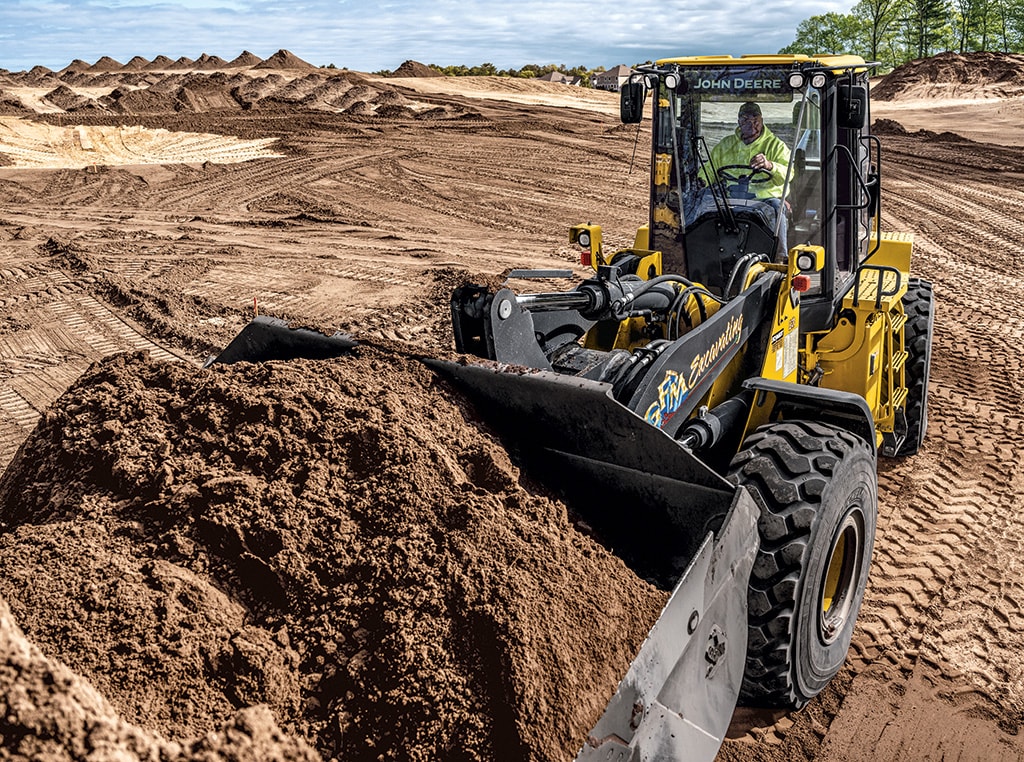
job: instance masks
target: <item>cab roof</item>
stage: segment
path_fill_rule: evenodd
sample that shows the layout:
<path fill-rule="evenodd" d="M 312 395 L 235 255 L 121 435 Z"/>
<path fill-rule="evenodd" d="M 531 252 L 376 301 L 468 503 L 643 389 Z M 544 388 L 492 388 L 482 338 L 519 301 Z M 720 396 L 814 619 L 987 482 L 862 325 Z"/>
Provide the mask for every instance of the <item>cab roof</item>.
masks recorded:
<path fill-rule="evenodd" d="M 659 65 L 674 64 L 684 67 L 698 67 L 732 65 L 744 66 L 787 65 L 810 63 L 834 70 L 838 69 L 865 68 L 869 66 L 862 57 L 853 55 L 821 55 L 789 54 L 755 54 L 736 57 L 729 55 L 699 56 L 689 56 L 661 59 L 655 62 Z"/>

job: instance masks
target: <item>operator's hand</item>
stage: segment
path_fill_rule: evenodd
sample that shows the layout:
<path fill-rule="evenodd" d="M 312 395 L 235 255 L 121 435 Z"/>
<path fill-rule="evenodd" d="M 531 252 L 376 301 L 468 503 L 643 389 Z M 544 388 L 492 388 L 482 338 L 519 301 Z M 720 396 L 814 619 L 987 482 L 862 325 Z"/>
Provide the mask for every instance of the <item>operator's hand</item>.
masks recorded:
<path fill-rule="evenodd" d="M 772 171 L 774 167 L 773 163 L 765 157 L 763 153 L 759 153 L 751 160 L 750 165 L 753 169 L 758 170 L 762 169 L 768 171 Z"/>

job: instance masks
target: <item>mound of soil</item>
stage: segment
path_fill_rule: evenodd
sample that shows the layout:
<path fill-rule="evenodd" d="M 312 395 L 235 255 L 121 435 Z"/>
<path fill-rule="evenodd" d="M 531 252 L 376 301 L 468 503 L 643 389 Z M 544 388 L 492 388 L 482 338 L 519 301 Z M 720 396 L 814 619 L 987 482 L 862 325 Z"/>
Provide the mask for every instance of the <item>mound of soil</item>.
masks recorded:
<path fill-rule="evenodd" d="M 218 56 L 213 56 L 203 53 L 195 62 L 195 68 L 202 70 L 214 70 L 226 68 L 228 62 Z"/>
<path fill-rule="evenodd" d="M 160 113 L 166 114 L 175 111 L 176 102 L 174 98 L 162 93 L 152 91 L 150 88 L 128 90 L 119 88 L 111 92 L 106 102 L 111 110 L 127 114 Z"/>
<path fill-rule="evenodd" d="M 250 108 L 257 103 L 267 98 L 284 85 L 288 81 L 280 74 L 269 74 L 265 76 L 253 78 L 231 90 L 232 97 L 245 108 Z"/>
<path fill-rule="evenodd" d="M 174 61 L 168 57 L 163 55 L 159 55 L 154 58 L 152 62 L 145 67 L 146 70 L 161 70 L 173 67 Z"/>
<path fill-rule="evenodd" d="M 81 59 L 75 59 L 59 73 L 63 74 L 69 72 L 78 72 L 87 70 L 92 66 Z"/>
<path fill-rule="evenodd" d="M 121 70 L 123 68 L 123 64 L 108 56 L 103 56 L 92 65 L 89 70 L 95 72 L 109 72 Z"/>
<path fill-rule="evenodd" d="M 252 68 L 259 69 L 312 69 L 317 68 L 287 50 L 282 49 Z"/>
<path fill-rule="evenodd" d="M 0 114 L 21 114 L 29 110 L 17 96 L 4 90 L 0 90 Z"/>
<path fill-rule="evenodd" d="M 123 70 L 128 71 L 140 71 L 146 68 L 151 63 L 146 58 L 136 55 L 124 65 Z"/>
<path fill-rule="evenodd" d="M 93 99 L 75 92 L 62 83 L 60 86 L 49 92 L 44 96 L 46 100 L 55 106 L 69 112 L 94 109 L 103 110 L 103 107 Z"/>
<path fill-rule="evenodd" d="M 239 110 L 243 106 L 233 97 L 232 92 L 235 88 L 229 84 L 227 75 L 218 72 L 213 74 L 188 74 L 180 87 L 174 95 L 176 110 L 181 111 L 200 113 L 212 111 Z"/>
<path fill-rule="evenodd" d="M 1024 93 L 1024 55 L 988 52 L 963 53 L 943 53 L 930 58 L 911 61 L 896 68 L 872 88 L 872 98 L 882 101 L 933 98 L 1012 97 Z"/>
<path fill-rule="evenodd" d="M 396 77 L 439 77 L 444 75 L 431 67 L 415 61 L 408 60 L 392 72 L 391 76 Z"/>
<path fill-rule="evenodd" d="M 228 67 L 252 67 L 257 65 L 262 62 L 262 59 L 249 51 L 245 50 L 234 59 L 228 63 Z"/>
<path fill-rule="evenodd" d="M 0 601 L 0 679 L 0 730 L 4 741 L 4 759 L 27 760 L 103 759 L 108 760 L 163 760 L 167 762 L 208 762 L 215 759 L 287 760 L 297 762 L 314 762 L 319 756 L 301 740 L 282 733 L 267 707 L 255 707 L 240 711 L 218 730 L 185 744 L 165 741 L 157 735 L 125 722 L 93 686 L 62 664 L 46 657 L 35 644 L 28 640 L 15 622 L 6 603 Z"/>
<path fill-rule="evenodd" d="M 419 363 L 392 350 L 365 346 L 346 359 L 198 368 L 151 361 L 144 355 L 116 355 L 97 364 L 48 411 L 0 480 L 0 591 L 29 636 L 46 652 L 64 654 L 70 667 L 91 681 L 126 720 L 166 739 L 196 738 L 211 733 L 249 706 L 266 704 L 287 733 L 306 739 L 324 757 L 351 760 L 550 760 L 571 758 L 608 700 L 666 599 L 568 521 L 564 505 L 525 489 L 505 450 L 475 423 L 473 412 Z M 19 690 L 44 690 L 45 677 L 33 674 L 12 679 Z"/>

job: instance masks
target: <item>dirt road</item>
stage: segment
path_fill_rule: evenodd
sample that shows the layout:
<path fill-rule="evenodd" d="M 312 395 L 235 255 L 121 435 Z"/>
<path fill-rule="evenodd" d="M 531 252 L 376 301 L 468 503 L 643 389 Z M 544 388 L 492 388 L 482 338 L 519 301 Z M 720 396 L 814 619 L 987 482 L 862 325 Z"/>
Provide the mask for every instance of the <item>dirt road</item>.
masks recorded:
<path fill-rule="evenodd" d="M 0 168 L 0 467 L 7 465 L 53 401 L 94 361 L 120 351 L 145 350 L 154 358 L 197 364 L 229 340 L 256 310 L 324 328 L 339 328 L 431 348 L 448 346 L 447 291 L 460 272 L 494 276 L 511 267 L 576 266 L 565 236 L 568 225 L 586 220 L 603 224 L 609 246 L 628 245 L 644 214 L 648 176 L 645 139 L 596 108 L 576 109 L 439 93 L 434 87 L 432 105 L 444 104 L 447 118 L 434 120 L 296 112 L 216 112 L 137 117 L 142 126 L 251 140 L 278 138 L 266 148 L 284 156 L 223 165 L 215 162 L 48 169 Z M 880 520 L 872 576 L 847 667 L 828 690 L 801 712 L 779 717 L 739 712 L 720 758 L 730 760 L 800 760 L 907 759 L 1017 760 L 1023 757 L 1024 653 L 1024 480 L 1017 451 L 1024 424 L 1021 342 L 1024 337 L 1024 297 L 1016 269 L 1024 244 L 1024 148 L 883 129 L 883 227 L 916 234 L 915 272 L 935 283 L 937 314 L 928 435 L 921 455 L 880 466 Z M 47 611 L 17 618 L 46 654 Z M 29 595 L 18 585 L 1 583 L 0 595 L 23 614 Z M 111 120 L 95 115 L 84 121 L 96 126 Z M 104 677 L 78 670 L 99 686 Z M 900 120 L 896 109 L 874 113 Z"/>

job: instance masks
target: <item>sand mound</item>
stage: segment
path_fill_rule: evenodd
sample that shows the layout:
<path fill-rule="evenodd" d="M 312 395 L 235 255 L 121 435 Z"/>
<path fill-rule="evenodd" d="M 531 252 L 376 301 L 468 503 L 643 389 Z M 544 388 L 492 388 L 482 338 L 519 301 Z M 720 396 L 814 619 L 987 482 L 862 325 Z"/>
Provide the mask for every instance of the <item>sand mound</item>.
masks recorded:
<path fill-rule="evenodd" d="M 245 50 L 234 59 L 228 63 L 228 67 L 252 67 L 262 63 L 262 59 L 249 51 Z"/>
<path fill-rule="evenodd" d="M 278 51 L 267 59 L 254 67 L 256 69 L 312 69 L 317 68 L 288 51 L 283 49 Z"/>
<path fill-rule="evenodd" d="M 206 734 L 238 708 L 267 703 L 282 727 L 308 739 L 325 758 L 370 759 L 554 760 L 571 757 L 608 699 L 665 599 L 606 551 L 571 527 L 562 505 L 524 490 L 505 450 L 472 423 L 472 412 L 417 362 L 367 346 L 343 361 L 231 366 L 205 370 L 120 354 L 101 362 L 52 406 L 0 481 L 0 591 L 40 647 L 67 655 L 72 668 L 95 683 L 129 721 L 173 739 Z"/>
<path fill-rule="evenodd" d="M 121 70 L 123 68 L 123 64 L 108 56 L 103 56 L 94 63 L 89 69 L 91 72 L 109 72 Z"/>
<path fill-rule="evenodd" d="M 22 114 L 29 110 L 18 96 L 4 90 L 0 90 L 0 114 Z"/>
<path fill-rule="evenodd" d="M 231 92 L 233 98 L 245 108 L 251 108 L 259 102 L 267 98 L 284 85 L 288 81 L 281 75 L 272 73 L 262 77 L 257 77 L 250 79 L 246 82 L 235 87 Z"/>
<path fill-rule="evenodd" d="M 103 106 L 93 99 L 75 92 L 70 88 L 63 84 L 49 92 L 44 96 L 45 100 L 57 107 L 69 112 L 94 109 L 103 110 Z"/>
<path fill-rule="evenodd" d="M 227 61 L 217 56 L 213 56 L 203 53 L 195 62 L 195 68 L 201 70 L 213 70 L 227 68 Z"/>
<path fill-rule="evenodd" d="M 406 60 L 403 64 L 393 71 L 391 76 L 396 77 L 439 77 L 444 75 L 430 67 L 416 61 Z"/>
<path fill-rule="evenodd" d="M 163 70 L 172 67 L 174 63 L 174 61 L 168 57 L 163 55 L 159 55 L 154 58 L 152 62 L 145 67 L 145 69 L 150 71 L 157 70 Z"/>
<path fill-rule="evenodd" d="M 136 55 L 125 64 L 123 68 L 124 71 L 140 71 L 146 68 L 150 63 L 146 58 Z"/>
<path fill-rule="evenodd" d="M 89 69 L 91 65 L 81 59 L 75 59 L 63 69 L 59 72 L 62 74 L 69 72 L 84 71 Z"/>
<path fill-rule="evenodd" d="M 122 89 L 118 88 L 111 92 L 106 102 L 109 108 L 120 113 L 131 114 L 154 113 L 170 113 L 175 110 L 176 102 L 174 98 L 162 93 L 155 92 L 148 88 L 144 89 Z"/>
<path fill-rule="evenodd" d="M 177 70 L 191 70 L 194 66 L 195 62 L 191 59 L 185 56 L 181 56 L 169 65 L 167 68 Z"/>
<path fill-rule="evenodd" d="M 1024 92 L 1024 55 L 986 52 L 962 54 L 943 53 L 930 58 L 911 61 L 896 68 L 872 89 L 872 98 L 882 101 L 921 99 L 966 98 L 1005 98 L 1019 96 Z"/>

